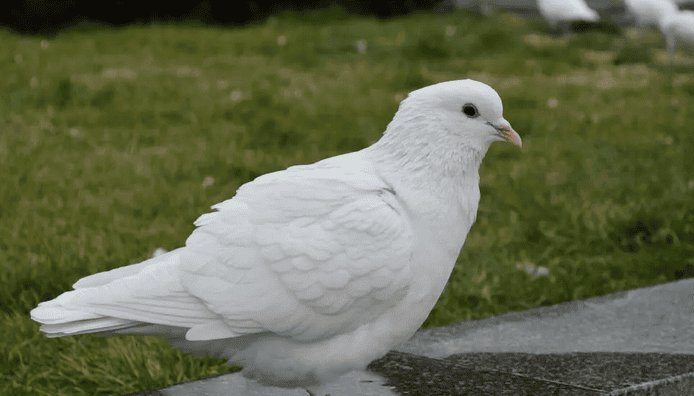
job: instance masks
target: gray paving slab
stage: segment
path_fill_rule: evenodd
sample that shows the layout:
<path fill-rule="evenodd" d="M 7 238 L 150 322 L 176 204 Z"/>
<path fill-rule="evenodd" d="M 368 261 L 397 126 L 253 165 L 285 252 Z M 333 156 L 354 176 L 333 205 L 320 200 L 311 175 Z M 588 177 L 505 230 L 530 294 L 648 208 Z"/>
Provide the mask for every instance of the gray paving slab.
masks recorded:
<path fill-rule="evenodd" d="M 694 354 L 694 278 L 593 298 L 506 314 L 484 320 L 468 321 L 440 328 L 419 330 L 413 338 L 395 348 L 399 351 L 436 358 L 446 357 L 456 353 L 473 352 L 522 352 L 545 353 L 586 352 L 653 352 Z"/>

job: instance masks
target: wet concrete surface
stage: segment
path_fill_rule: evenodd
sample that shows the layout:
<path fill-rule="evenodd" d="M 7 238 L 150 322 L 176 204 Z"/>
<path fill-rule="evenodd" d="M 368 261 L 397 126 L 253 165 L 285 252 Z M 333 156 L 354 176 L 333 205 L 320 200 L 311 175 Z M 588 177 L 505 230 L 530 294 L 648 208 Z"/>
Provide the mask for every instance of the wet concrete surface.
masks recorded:
<path fill-rule="evenodd" d="M 386 384 L 393 386 L 398 394 L 405 395 L 533 395 L 537 396 L 552 395 L 647 395 L 654 391 L 665 395 L 667 390 L 686 395 L 694 383 L 694 355 L 685 355 L 622 353 L 578 353 L 556 354 L 504 353 L 470 353 L 453 355 L 444 359 L 435 359 L 392 351 L 388 356 L 371 363 L 369 369 L 387 378 Z M 675 381 L 671 379 L 678 376 L 683 377 Z"/>

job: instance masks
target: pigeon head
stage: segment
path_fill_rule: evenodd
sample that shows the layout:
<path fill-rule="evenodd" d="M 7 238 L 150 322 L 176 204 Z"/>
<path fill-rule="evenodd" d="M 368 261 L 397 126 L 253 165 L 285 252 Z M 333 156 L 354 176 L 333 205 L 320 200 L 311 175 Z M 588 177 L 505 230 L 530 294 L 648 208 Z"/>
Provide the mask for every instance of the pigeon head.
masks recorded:
<path fill-rule="evenodd" d="M 468 79 L 438 83 L 412 92 L 406 100 L 419 109 L 418 111 L 427 114 L 431 117 L 436 119 L 436 123 L 448 133 L 461 138 L 460 141 L 484 152 L 495 141 L 505 141 L 518 146 L 522 144 L 520 137 L 503 117 L 503 107 L 501 99 L 495 90 L 486 84 L 473 80 Z"/>
<path fill-rule="evenodd" d="M 483 83 L 469 79 L 438 83 L 412 92 L 401 103 L 399 108 L 380 141 L 372 147 L 396 168 L 402 168 L 409 172 L 426 168 L 436 173 L 442 170 L 445 175 L 456 175 L 461 173 L 476 174 L 483 157 L 492 143 L 496 141 L 505 141 L 518 146 L 522 144 L 520 137 L 503 117 L 503 108 L 501 99 L 494 89 Z"/>

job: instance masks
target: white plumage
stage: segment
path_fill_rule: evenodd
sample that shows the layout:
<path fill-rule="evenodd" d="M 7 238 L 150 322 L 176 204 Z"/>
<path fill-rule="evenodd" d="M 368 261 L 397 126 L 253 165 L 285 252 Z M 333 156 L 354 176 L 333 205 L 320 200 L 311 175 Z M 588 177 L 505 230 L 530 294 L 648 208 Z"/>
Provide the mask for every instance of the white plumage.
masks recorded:
<path fill-rule="evenodd" d="M 521 139 L 502 116 L 502 101 L 492 88 L 477 81 L 461 80 L 436 84 L 413 92 L 405 99 L 380 140 L 367 149 L 264 175 L 240 187 L 235 197 L 212 207 L 217 211 L 200 216 L 185 246 L 146 261 L 79 279 L 72 290 L 31 310 L 31 316 L 49 337 L 88 333 L 162 335 L 183 351 L 225 358 L 243 367 L 243 374 L 261 384 L 320 390 L 320 385 L 337 379 L 341 374 L 362 369 L 371 361 L 385 355 L 392 346 L 409 338 L 423 323 L 444 288 L 475 217 L 479 201 L 478 168 L 491 142 L 504 140 L 520 146 Z"/>
<path fill-rule="evenodd" d="M 687 46 L 694 49 L 694 11 L 686 10 L 666 15 L 661 21 L 661 29 L 666 38 L 667 46 L 671 59 L 677 46 Z"/>
<path fill-rule="evenodd" d="M 637 25 L 643 27 L 647 26 L 660 27 L 660 23 L 662 18 L 669 14 L 677 12 L 678 8 L 674 1 L 668 0 L 624 0 L 625 5 L 630 14 L 635 18 Z"/>
<path fill-rule="evenodd" d="M 553 29 L 557 29 L 560 24 L 574 21 L 599 22 L 599 15 L 582 0 L 538 0 L 538 5 L 540 13 L 547 21 Z"/>

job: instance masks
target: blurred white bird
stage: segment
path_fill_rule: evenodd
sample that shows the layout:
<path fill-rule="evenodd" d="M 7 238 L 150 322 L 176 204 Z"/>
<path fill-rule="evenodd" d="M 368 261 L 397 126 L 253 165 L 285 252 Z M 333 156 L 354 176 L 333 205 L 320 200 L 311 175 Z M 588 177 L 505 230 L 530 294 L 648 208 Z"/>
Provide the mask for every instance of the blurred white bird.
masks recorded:
<path fill-rule="evenodd" d="M 491 143 L 502 140 L 520 146 L 522 140 L 503 117 L 501 99 L 490 86 L 470 79 L 440 83 L 414 91 L 405 99 L 380 140 L 366 149 L 264 175 L 240 187 L 235 197 L 212 207 L 217 211 L 200 216 L 186 246 L 142 262 L 85 277 L 74 284 L 74 289 L 31 310 L 31 316 L 49 337 L 89 333 L 163 335 L 183 351 L 225 358 L 243 367 L 243 375 L 263 385 L 306 388 L 310 392 L 320 392 L 321 386 L 386 354 L 396 344 L 409 338 L 423 323 L 444 288 L 477 213 L 480 196 L 478 168 Z"/>
<path fill-rule="evenodd" d="M 628 11 L 634 18 L 638 26 L 643 27 L 649 26 L 660 27 L 660 20 L 667 15 L 678 11 L 677 5 L 671 0 L 623 0 Z"/>
<path fill-rule="evenodd" d="M 673 60 L 676 47 L 685 47 L 694 48 L 694 11 L 686 10 L 677 12 L 669 14 L 662 18 L 660 23 L 662 32 L 666 37 L 667 48 L 671 61 Z"/>
<path fill-rule="evenodd" d="M 155 258 L 167 253 L 168 252 L 164 249 L 162 248 L 158 248 L 153 252 L 152 257 Z"/>
<path fill-rule="evenodd" d="M 560 29 L 567 33 L 570 22 L 577 21 L 596 22 L 600 19 L 597 12 L 588 7 L 584 0 L 538 0 L 538 5 L 540 13 L 546 20 L 552 29 L 556 31 Z"/>

